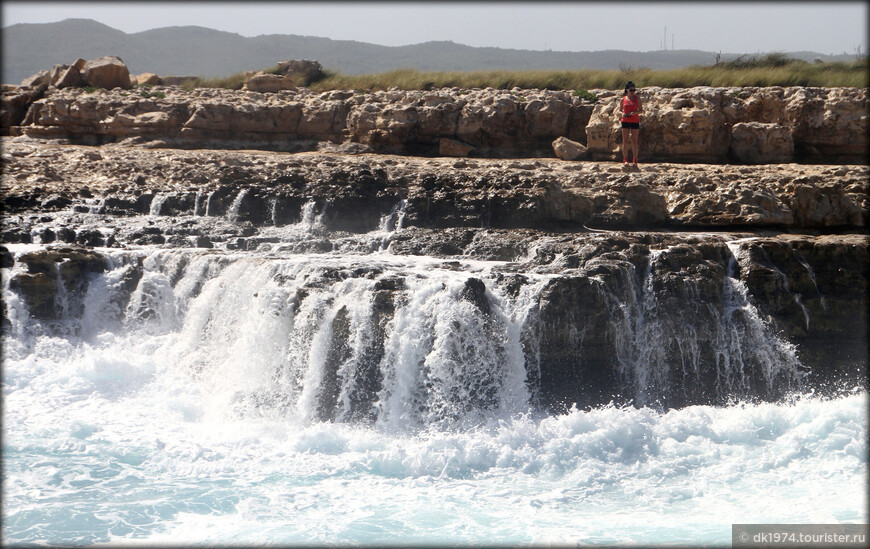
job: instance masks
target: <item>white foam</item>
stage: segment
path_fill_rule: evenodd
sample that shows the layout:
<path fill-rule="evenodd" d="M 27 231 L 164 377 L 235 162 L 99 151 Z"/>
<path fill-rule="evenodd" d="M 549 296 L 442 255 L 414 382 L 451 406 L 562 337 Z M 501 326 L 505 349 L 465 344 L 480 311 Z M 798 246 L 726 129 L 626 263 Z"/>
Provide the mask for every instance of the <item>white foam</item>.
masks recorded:
<path fill-rule="evenodd" d="M 4 542 L 19 543 L 382 544 L 386 543 L 465 544 L 628 543 L 727 544 L 732 522 L 866 522 L 867 440 L 864 391 L 831 400 L 807 397 L 788 402 L 723 407 L 697 406 L 672 411 L 610 406 L 549 417 L 531 409 L 520 339 L 533 314 L 536 295 L 551 276 L 532 276 L 516 297 L 506 296 L 491 280 L 496 262 L 461 261 L 462 271 L 440 260 L 377 254 L 367 258 L 338 254 L 262 258 L 223 253 L 162 250 L 112 254 L 112 267 L 86 297 L 78 334 L 52 335 L 23 314 L 15 313 L 3 346 L 18 342 L 3 364 Z M 408 288 L 385 329 L 385 358 L 376 365 L 384 375 L 371 423 L 345 423 L 356 384 L 353 372 L 374 332 L 370 313 L 376 284 L 390 275 L 403 278 Z M 333 325 L 343 309 L 351 350 L 336 365 L 338 388 L 334 422 L 315 421 L 330 357 Z M 124 270 L 135 253 L 145 254 L 143 277 L 124 312 L 112 308 Z M 461 297 L 471 276 L 482 279 L 489 316 Z M 341 278 L 341 271 L 369 267 L 372 275 Z M 118 322 L 99 321 L 120 314 Z"/>

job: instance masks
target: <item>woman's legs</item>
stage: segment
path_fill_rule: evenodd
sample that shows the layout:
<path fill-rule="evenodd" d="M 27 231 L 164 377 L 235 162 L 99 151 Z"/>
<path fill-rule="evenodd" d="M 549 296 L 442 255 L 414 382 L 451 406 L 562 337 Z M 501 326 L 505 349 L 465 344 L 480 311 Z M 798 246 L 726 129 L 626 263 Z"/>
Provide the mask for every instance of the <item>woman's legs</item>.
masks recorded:
<path fill-rule="evenodd" d="M 631 130 L 626 128 L 622 128 L 622 150 L 623 162 L 626 163 L 628 162 L 627 148 L 630 137 Z"/>
<path fill-rule="evenodd" d="M 631 137 L 633 157 L 633 162 L 636 164 L 638 161 L 638 155 L 639 147 L 638 149 L 639 133 L 639 129 L 632 129 L 631 132 Z M 623 156 L 625 157 L 625 153 Z"/>

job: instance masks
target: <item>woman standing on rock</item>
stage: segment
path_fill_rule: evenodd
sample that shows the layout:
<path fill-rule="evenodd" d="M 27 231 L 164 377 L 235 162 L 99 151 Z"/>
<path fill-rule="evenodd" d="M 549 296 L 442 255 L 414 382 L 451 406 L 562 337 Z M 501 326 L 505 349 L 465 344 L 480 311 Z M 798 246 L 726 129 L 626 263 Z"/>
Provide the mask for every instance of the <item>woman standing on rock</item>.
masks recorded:
<path fill-rule="evenodd" d="M 626 84 L 623 97 L 620 105 L 622 133 L 622 144 L 623 166 L 627 168 L 628 164 L 627 142 L 631 141 L 631 146 L 633 154 L 633 165 L 636 169 L 638 162 L 639 114 L 642 112 L 640 99 L 637 97 L 635 84 L 631 81 Z"/>

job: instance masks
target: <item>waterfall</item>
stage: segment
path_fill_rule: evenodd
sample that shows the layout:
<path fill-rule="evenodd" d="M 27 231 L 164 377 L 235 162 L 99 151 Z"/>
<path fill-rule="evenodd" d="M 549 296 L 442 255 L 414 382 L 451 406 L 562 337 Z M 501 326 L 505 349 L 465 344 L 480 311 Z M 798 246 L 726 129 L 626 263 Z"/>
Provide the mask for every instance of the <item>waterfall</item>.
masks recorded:
<path fill-rule="evenodd" d="M 381 232 L 391 232 L 403 229 L 404 218 L 406 214 L 405 210 L 406 210 L 407 201 L 403 199 L 392 209 L 390 213 L 383 216 L 380 221 L 378 230 Z"/>
<path fill-rule="evenodd" d="M 206 199 L 204 213 L 205 216 L 211 216 L 215 215 L 213 209 L 213 205 L 212 201 L 215 193 L 215 190 L 208 193 Z"/>
<path fill-rule="evenodd" d="M 100 214 L 104 212 L 107 199 L 107 197 L 103 197 L 95 204 L 92 203 L 88 205 L 88 213 L 93 214 Z"/>
<path fill-rule="evenodd" d="M 171 195 L 171 193 L 156 193 L 151 202 L 150 207 L 149 214 L 152 215 L 157 216 L 161 215 L 161 211 L 163 206 L 165 202 Z"/>
<path fill-rule="evenodd" d="M 393 233 L 402 229 L 406 213 L 406 209 L 407 201 L 403 199 L 393 207 L 390 213 L 386 214 L 380 219 L 378 233 L 386 233 L 381 239 L 378 245 L 378 250 L 381 251 L 387 250 L 391 241 Z"/>
<path fill-rule="evenodd" d="M 206 215 L 207 209 L 208 204 L 203 204 L 203 194 L 201 190 L 197 190 L 195 197 L 193 213 L 194 216 L 199 216 Z"/>
<path fill-rule="evenodd" d="M 52 263 L 55 290 L 52 322 L 31 318 L 14 288 L 6 283 L 3 289 L 11 331 L 24 339 L 47 331 L 87 341 L 107 333 L 153 339 L 166 366 L 211 394 L 215 413 L 291 415 L 304 421 L 364 422 L 396 429 L 448 428 L 477 425 L 546 405 L 551 396 L 542 392 L 542 380 L 558 371 L 603 377 L 612 367 L 620 393 L 637 406 L 660 405 L 671 407 L 701 402 L 723 403 L 753 396 L 772 399 L 801 386 L 804 375 L 792 345 L 777 336 L 759 315 L 739 277 L 737 246 L 722 246 L 723 259 L 700 274 L 670 268 L 672 249 L 650 250 L 645 266 L 612 257 L 605 263 L 593 258 L 576 277 L 578 291 L 588 287 L 593 292 L 570 311 L 568 325 L 543 324 L 541 294 L 565 277 L 527 272 L 506 277 L 497 270 L 507 263 L 468 261 L 461 269 L 434 258 L 374 253 L 286 253 L 279 247 L 250 254 L 183 249 L 106 252 L 107 269 L 71 278 L 60 276 L 64 263 Z M 312 201 L 304 205 L 298 224 L 264 229 L 282 235 L 289 248 L 310 238 L 323 223 Z M 383 228 L 401 226 L 401 203 L 393 212 Z M 596 388 L 586 383 L 562 388 L 568 395 Z M 566 347 L 554 364 L 553 342 Z M 585 319 L 605 318 L 601 325 Z M 556 340 L 553 330 L 565 332 Z M 376 231 L 373 242 L 384 238 Z"/>
<path fill-rule="evenodd" d="M 231 205 L 227 213 L 227 218 L 231 223 L 235 223 L 239 221 L 240 213 L 241 206 L 243 202 L 249 191 L 249 189 L 242 189 L 238 194 Z"/>
<path fill-rule="evenodd" d="M 702 401 L 725 402 L 759 393 L 769 398 L 801 387 L 805 373 L 796 357 L 794 347 L 771 330 L 749 299 L 746 287 L 737 277 L 737 258 L 731 254 L 719 290 L 715 293 L 701 285 L 705 280 L 686 276 L 665 281 L 657 279 L 657 266 L 667 259 L 669 250 L 650 250 L 648 262 L 638 285 L 631 284 L 636 275 L 633 266 L 628 265 L 621 274 L 619 283 L 607 283 L 597 278 L 599 292 L 606 297 L 611 315 L 610 327 L 621 383 L 637 405 L 657 404 L 678 405 L 684 402 Z"/>

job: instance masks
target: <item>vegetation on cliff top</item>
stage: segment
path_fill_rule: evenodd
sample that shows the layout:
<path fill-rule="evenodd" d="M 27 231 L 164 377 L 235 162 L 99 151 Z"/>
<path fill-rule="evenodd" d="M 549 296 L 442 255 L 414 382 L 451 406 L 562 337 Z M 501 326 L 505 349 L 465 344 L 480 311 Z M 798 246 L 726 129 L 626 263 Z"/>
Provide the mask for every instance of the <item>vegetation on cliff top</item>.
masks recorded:
<path fill-rule="evenodd" d="M 302 84 L 316 91 L 340 89 L 370 90 L 383 90 L 395 87 L 405 90 L 414 90 L 446 87 L 511 89 L 515 87 L 558 90 L 595 89 L 621 89 L 627 80 L 632 80 L 641 86 L 657 86 L 667 88 L 679 88 L 699 86 L 732 87 L 806 86 L 811 87 L 867 87 L 870 65 L 867 56 L 849 63 L 833 62 L 811 63 L 774 53 L 760 57 L 746 56 L 709 66 L 699 66 L 670 70 L 655 70 L 625 66 L 619 70 L 523 71 L 425 72 L 410 69 L 397 70 L 383 73 L 352 76 L 326 71 L 321 79 Z M 245 82 L 245 73 L 214 79 L 199 79 L 187 87 L 208 87 L 240 89 Z M 275 72 L 276 66 L 264 72 Z"/>

